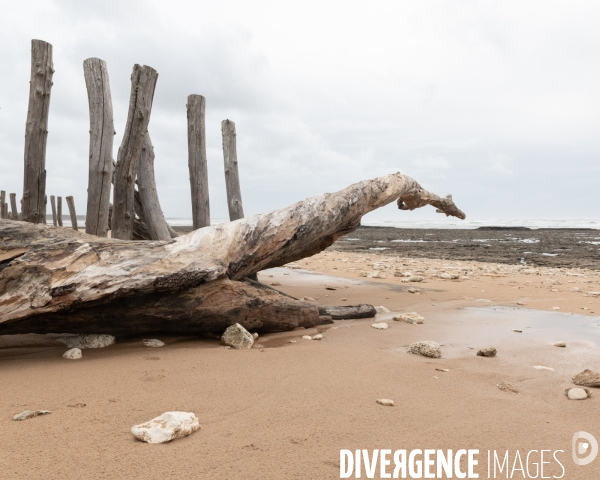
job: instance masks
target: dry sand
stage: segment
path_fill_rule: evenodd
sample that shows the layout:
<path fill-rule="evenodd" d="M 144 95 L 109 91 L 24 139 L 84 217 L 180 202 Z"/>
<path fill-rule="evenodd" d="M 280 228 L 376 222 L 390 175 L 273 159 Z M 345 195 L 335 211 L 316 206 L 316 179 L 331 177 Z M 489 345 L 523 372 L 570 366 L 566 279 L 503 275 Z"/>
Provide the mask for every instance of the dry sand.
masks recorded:
<path fill-rule="evenodd" d="M 600 372 L 600 298 L 586 292 L 600 292 L 600 274 L 592 270 L 527 269 L 509 265 L 407 259 L 340 252 L 327 252 L 297 263 L 302 269 L 281 268 L 259 273 L 260 280 L 296 297 L 310 297 L 325 305 L 369 303 L 388 307 L 392 312 L 373 319 L 342 321 L 312 330 L 266 335 L 257 340 L 263 347 L 240 352 L 220 347 L 217 340 L 163 337 L 164 348 L 146 348 L 140 339 L 118 339 L 117 344 L 103 349 L 84 350 L 82 360 L 71 361 L 60 358 L 65 348 L 48 336 L 26 335 L 0 338 L 0 433 L 0 479 L 102 478 L 311 479 L 339 478 L 340 449 L 479 449 L 479 478 L 487 478 L 487 450 L 510 451 L 511 464 L 516 450 L 558 450 L 568 480 L 599 478 L 600 458 L 588 466 L 576 467 L 571 459 L 571 437 L 582 429 L 600 438 L 600 393 L 584 401 L 569 401 L 563 393 L 573 375 L 587 368 Z M 190 436 L 159 446 L 135 441 L 129 428 L 171 410 L 194 411 L 203 428 Z M 427 339 L 442 344 L 443 359 L 431 359 L 406 353 L 408 343 Z M 390 320 L 394 313 L 414 311 L 426 317 L 423 326 Z M 26 409 L 50 409 L 51 414 L 13 423 L 12 416 Z M 425 276 L 425 282 L 411 284 L 394 275 L 396 271 Z M 476 349 L 494 346 L 499 350 L 496 358 L 476 357 Z M 496 388 L 504 380 L 515 384 L 521 392 L 514 395 Z M 546 466 L 545 476 L 561 475 L 561 469 L 554 462 Z M 302 335 L 323 332 L 322 341 L 302 340 Z M 442 272 L 460 275 L 458 281 L 435 278 Z M 394 408 L 376 404 L 378 397 L 395 400 Z M 391 328 L 379 331 L 369 326 L 375 321 L 388 323 Z M 566 340 L 567 348 L 554 347 L 551 343 Z M 407 288 L 419 288 L 419 293 L 409 293 Z M 376 273 L 387 278 L 364 277 Z M 533 369 L 541 365 L 555 370 Z"/>

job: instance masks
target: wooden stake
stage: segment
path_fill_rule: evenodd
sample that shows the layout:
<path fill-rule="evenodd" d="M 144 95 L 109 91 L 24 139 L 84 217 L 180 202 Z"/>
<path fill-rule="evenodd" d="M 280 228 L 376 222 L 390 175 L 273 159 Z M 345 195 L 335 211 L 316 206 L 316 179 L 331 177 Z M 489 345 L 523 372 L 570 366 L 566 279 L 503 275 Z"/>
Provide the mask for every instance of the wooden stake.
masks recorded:
<path fill-rule="evenodd" d="M 73 196 L 68 196 L 67 195 L 66 200 L 68 207 L 71 221 L 73 230 L 78 230 L 78 226 L 77 221 L 75 207 Z"/>
<path fill-rule="evenodd" d="M 59 196 L 57 198 L 57 218 L 58 226 L 62 227 L 63 226 L 62 215 L 62 198 L 63 197 Z"/>
<path fill-rule="evenodd" d="M 238 167 L 236 143 L 236 134 L 235 123 L 229 120 L 223 120 L 222 125 L 223 149 L 225 174 L 227 197 L 230 221 L 237 220 L 244 217 L 239 178 Z"/>
<path fill-rule="evenodd" d="M 128 117 L 123 140 L 118 152 L 118 158 L 114 180 L 114 193 L 111 237 L 126 240 L 132 239 L 134 215 L 134 193 L 135 179 L 144 142 L 144 137 L 147 131 L 151 112 L 153 97 L 158 74 L 155 70 L 148 66 L 142 66 L 135 64 L 131 78 L 132 84 L 129 107 Z"/>
<path fill-rule="evenodd" d="M 203 227 L 210 226 L 210 216 L 207 159 L 206 152 L 205 119 L 205 97 L 198 95 L 189 95 L 187 103 L 188 137 L 188 163 L 190 175 L 193 228 L 194 230 Z"/>
<path fill-rule="evenodd" d="M 55 196 L 51 194 L 50 199 L 51 207 L 52 211 L 53 223 L 54 226 L 57 226 L 57 215 L 55 201 Z"/>
<path fill-rule="evenodd" d="M 141 155 L 138 176 L 138 190 L 142 213 L 140 217 L 147 226 L 152 240 L 170 240 L 171 236 L 160 205 L 156 187 L 154 171 L 154 149 L 148 132 L 146 132 L 144 144 Z"/>
<path fill-rule="evenodd" d="M 4 208 L 6 193 L 4 190 L 1 190 L 0 193 L 0 218 L 5 219 Z"/>
<path fill-rule="evenodd" d="M 31 74 L 28 110 L 25 137 L 24 170 L 24 180 L 22 210 L 22 220 L 33 223 L 44 223 L 46 174 L 45 165 L 46 149 L 48 130 L 48 117 L 53 74 L 54 72 L 52 60 L 52 45 L 41 40 L 32 40 L 31 57 Z"/>
<path fill-rule="evenodd" d="M 103 237 L 107 237 L 108 225 L 108 216 L 113 168 L 113 143 L 114 133 L 113 112 L 108 72 L 105 61 L 97 58 L 90 58 L 83 61 L 83 66 L 88 96 L 90 123 L 89 165 L 87 206 L 86 215 L 86 233 Z"/>
<path fill-rule="evenodd" d="M 12 215 L 12 219 L 14 220 L 18 220 L 20 219 L 19 214 L 16 203 L 16 194 L 14 193 L 10 193 L 10 200 Z"/>

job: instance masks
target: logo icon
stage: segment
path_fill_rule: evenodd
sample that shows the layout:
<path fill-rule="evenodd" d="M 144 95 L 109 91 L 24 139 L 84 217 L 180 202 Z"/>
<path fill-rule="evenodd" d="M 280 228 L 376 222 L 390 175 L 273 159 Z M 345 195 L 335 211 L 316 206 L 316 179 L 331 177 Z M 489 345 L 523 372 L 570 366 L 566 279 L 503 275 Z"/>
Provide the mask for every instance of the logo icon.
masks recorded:
<path fill-rule="evenodd" d="M 576 465 L 582 466 L 592 463 L 598 454 L 599 448 L 598 443 L 592 434 L 582 431 L 581 431 L 574 434 L 572 441 L 572 454 L 573 460 Z"/>

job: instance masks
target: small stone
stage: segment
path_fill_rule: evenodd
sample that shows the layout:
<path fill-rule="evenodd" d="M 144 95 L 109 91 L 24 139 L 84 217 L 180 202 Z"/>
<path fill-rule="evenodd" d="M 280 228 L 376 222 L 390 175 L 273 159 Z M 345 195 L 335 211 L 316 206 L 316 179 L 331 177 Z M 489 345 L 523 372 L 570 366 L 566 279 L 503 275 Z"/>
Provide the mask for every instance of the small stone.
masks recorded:
<path fill-rule="evenodd" d="M 321 340 L 323 339 L 323 335 L 321 334 L 317 334 L 312 337 L 312 340 Z"/>
<path fill-rule="evenodd" d="M 55 340 L 58 342 L 63 343 L 69 348 L 77 348 L 81 349 L 90 348 L 103 348 L 115 343 L 115 338 L 113 335 L 99 334 L 88 334 L 86 335 L 75 335 L 62 337 Z"/>
<path fill-rule="evenodd" d="M 393 318 L 394 321 L 403 321 L 410 324 L 423 324 L 424 322 L 424 317 L 423 317 L 415 312 L 407 312 L 397 315 L 396 314 Z"/>
<path fill-rule="evenodd" d="M 518 333 L 522 333 L 522 330 L 517 329 L 513 329 L 512 331 Z"/>
<path fill-rule="evenodd" d="M 441 273 L 440 275 L 439 273 L 439 278 L 444 279 L 450 279 L 453 277 L 448 273 Z"/>
<path fill-rule="evenodd" d="M 497 353 L 497 352 L 496 348 L 492 347 L 489 348 L 481 349 L 477 352 L 477 356 L 490 357 L 495 357 Z"/>
<path fill-rule="evenodd" d="M 254 341 L 253 336 L 242 326 L 238 323 L 230 326 L 226 329 L 221 338 L 221 341 L 224 345 L 232 347 L 236 349 L 248 349 L 252 348 Z"/>
<path fill-rule="evenodd" d="M 409 345 L 408 350 L 409 353 L 417 354 L 428 357 L 433 358 L 441 358 L 442 353 L 439 344 L 429 341 L 423 341 L 419 342 L 416 342 Z"/>
<path fill-rule="evenodd" d="M 376 306 L 375 309 L 377 313 L 377 314 L 390 313 L 390 310 L 387 308 L 383 306 Z"/>
<path fill-rule="evenodd" d="M 308 340 L 312 340 L 312 337 L 309 335 L 305 335 L 301 337 L 303 338 L 302 339 Z"/>
<path fill-rule="evenodd" d="M 377 399 L 376 402 L 384 406 L 394 406 L 394 401 L 390 399 Z"/>
<path fill-rule="evenodd" d="M 252 336 L 254 340 L 257 340 L 259 338 L 259 334 L 255 332 L 251 334 L 253 335 Z"/>
<path fill-rule="evenodd" d="M 509 382 L 503 382 L 499 384 L 497 384 L 497 386 L 500 390 L 515 394 L 519 394 L 519 390 L 517 386 Z"/>
<path fill-rule="evenodd" d="M 82 354 L 81 349 L 77 348 L 72 348 L 68 350 L 62 355 L 63 358 L 68 359 L 74 360 L 82 358 Z"/>
<path fill-rule="evenodd" d="M 449 372 L 449 369 L 441 368 L 437 368 L 434 370 L 438 371 L 443 372 Z"/>
<path fill-rule="evenodd" d="M 49 414 L 52 412 L 48 410 L 27 410 L 19 414 L 13 416 L 13 420 L 16 421 L 20 421 L 32 418 L 38 416 Z"/>
<path fill-rule="evenodd" d="M 569 388 L 564 391 L 570 400 L 584 400 L 591 396 L 591 392 L 586 388 Z"/>
<path fill-rule="evenodd" d="M 572 378 L 573 382 L 577 385 L 589 387 L 600 387 L 600 374 L 587 369 L 582 372 L 576 375 Z"/>
<path fill-rule="evenodd" d="M 383 322 L 381 323 L 375 323 L 371 324 L 371 327 L 377 329 L 384 330 L 389 328 L 389 326 L 387 323 Z"/>
<path fill-rule="evenodd" d="M 281 286 L 281 283 L 277 281 L 274 281 L 269 283 L 271 284 L 269 285 L 274 286 Z"/>
<path fill-rule="evenodd" d="M 417 293 L 421 290 L 414 288 L 409 288 L 408 291 L 410 293 Z"/>
<path fill-rule="evenodd" d="M 152 347 L 156 348 L 161 347 L 165 345 L 165 343 L 157 339 L 144 339 L 143 342 L 144 345 L 148 347 Z"/>
<path fill-rule="evenodd" d="M 325 288 L 326 290 L 330 290 L 334 291 L 337 290 L 337 287 L 330 286 L 326 286 Z"/>
<path fill-rule="evenodd" d="M 346 298 L 344 297 L 340 300 L 345 301 L 346 301 Z"/>
<path fill-rule="evenodd" d="M 567 345 L 568 344 L 564 341 L 560 341 L 553 343 L 553 346 L 558 347 L 566 347 Z"/>
<path fill-rule="evenodd" d="M 524 306 L 526 304 L 523 302 L 516 302 L 516 304 L 520 306 Z"/>
<path fill-rule="evenodd" d="M 295 340 L 288 340 L 288 343 L 297 343 L 297 341 Z"/>
<path fill-rule="evenodd" d="M 492 303 L 492 301 L 488 299 L 477 299 L 476 301 L 480 303 Z"/>
<path fill-rule="evenodd" d="M 560 310 L 560 307 L 556 306 L 551 308 L 553 309 L 551 310 Z"/>
<path fill-rule="evenodd" d="M 303 297 L 302 300 L 305 301 L 313 302 L 316 301 L 314 298 L 310 297 Z"/>
<path fill-rule="evenodd" d="M 188 412 L 167 412 L 147 422 L 132 427 L 131 432 L 137 439 L 145 442 L 157 444 L 166 442 L 189 435 L 200 428 L 199 420 L 194 413 Z"/>
<path fill-rule="evenodd" d="M 541 370 L 554 371 L 554 369 L 553 368 L 539 365 L 535 366 L 533 366 L 534 369 Z"/>

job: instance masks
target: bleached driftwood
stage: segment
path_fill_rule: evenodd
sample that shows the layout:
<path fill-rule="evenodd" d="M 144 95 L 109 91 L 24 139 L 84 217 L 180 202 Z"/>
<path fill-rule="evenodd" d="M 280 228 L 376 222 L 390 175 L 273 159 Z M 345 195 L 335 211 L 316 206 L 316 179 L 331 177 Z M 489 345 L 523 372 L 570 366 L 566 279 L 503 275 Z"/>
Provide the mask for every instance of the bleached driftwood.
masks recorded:
<path fill-rule="evenodd" d="M 0 333 L 51 332 L 105 333 L 119 334 L 163 331 L 196 333 L 207 331 L 222 332 L 227 325 L 238 322 L 248 329 L 263 331 L 285 330 L 300 326 L 313 326 L 325 321 L 316 305 L 296 300 L 244 278 L 263 269 L 279 266 L 316 254 L 359 226 L 361 217 L 370 211 L 397 200 L 400 209 L 410 210 L 430 204 L 447 215 L 464 218 L 464 214 L 454 204 L 450 196 L 443 198 L 424 190 L 410 177 L 397 173 L 353 184 L 337 193 L 314 196 L 286 208 L 195 231 L 172 240 L 135 242 L 84 235 L 73 231 L 4 220 L 0 224 Z"/>

